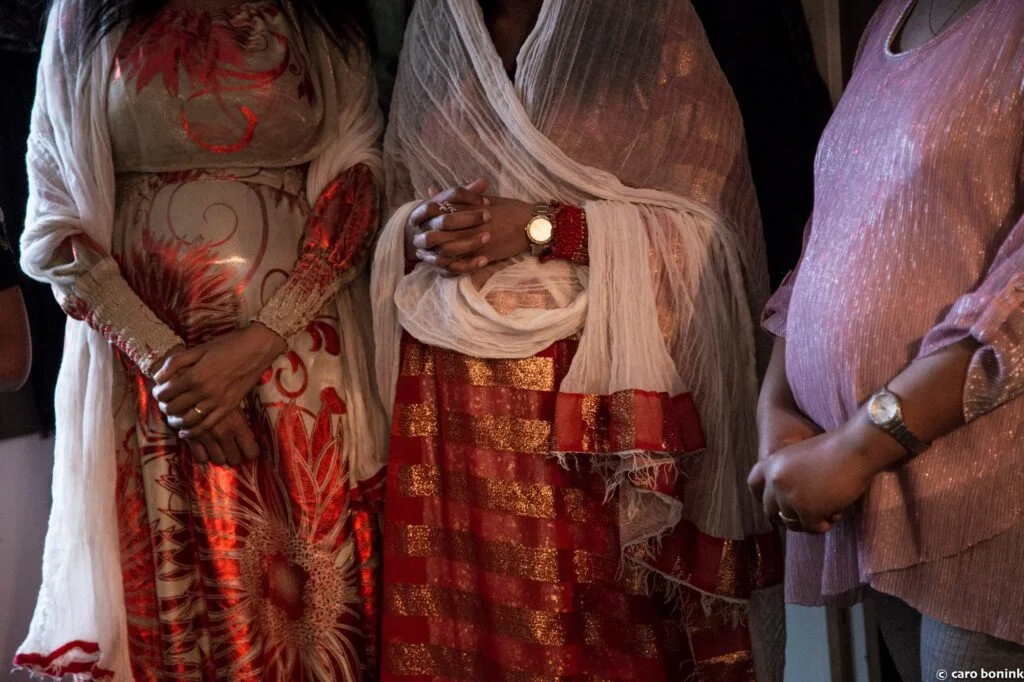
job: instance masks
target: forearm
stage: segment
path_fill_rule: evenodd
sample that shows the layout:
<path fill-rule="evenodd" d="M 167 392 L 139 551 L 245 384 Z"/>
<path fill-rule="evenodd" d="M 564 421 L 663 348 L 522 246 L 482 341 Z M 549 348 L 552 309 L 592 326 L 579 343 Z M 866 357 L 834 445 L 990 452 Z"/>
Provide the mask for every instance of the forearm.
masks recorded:
<path fill-rule="evenodd" d="M 173 348 L 184 344 L 181 338 L 146 305 L 123 277 L 117 263 L 110 257 L 89 249 L 78 250 L 72 264 L 65 262 L 59 265 L 64 272 L 54 287 L 58 302 L 70 317 L 83 321 L 105 337 L 111 344 L 123 353 L 148 376 L 152 376 L 159 364 Z"/>
<path fill-rule="evenodd" d="M 962 427 L 965 422 L 963 403 L 964 385 L 972 358 L 979 345 L 975 340 L 968 339 L 916 360 L 889 382 L 887 387 L 900 398 L 903 419 L 908 428 L 923 442 L 932 442 Z M 893 438 L 871 424 L 866 413 L 866 408 L 862 406 L 847 425 L 855 440 L 861 443 L 860 448 L 872 461 L 879 472 L 897 464 L 907 456 L 906 450 Z"/>
<path fill-rule="evenodd" d="M 569 205 L 561 204 L 556 206 L 552 219 L 553 228 L 552 239 L 548 253 L 542 257 L 541 261 L 556 260 L 563 260 L 585 266 L 589 264 L 589 239 L 586 209 Z"/>
<path fill-rule="evenodd" d="M 759 398 L 759 410 L 769 407 L 783 407 L 790 408 L 795 407 L 795 402 L 786 372 L 786 342 L 784 337 L 776 337 L 773 345 L 769 364 L 762 385 Z"/>
<path fill-rule="evenodd" d="M 16 391 L 23 386 L 28 377 L 31 364 L 31 343 L 27 316 L 21 292 L 17 287 L 0 291 L 0 392 Z"/>

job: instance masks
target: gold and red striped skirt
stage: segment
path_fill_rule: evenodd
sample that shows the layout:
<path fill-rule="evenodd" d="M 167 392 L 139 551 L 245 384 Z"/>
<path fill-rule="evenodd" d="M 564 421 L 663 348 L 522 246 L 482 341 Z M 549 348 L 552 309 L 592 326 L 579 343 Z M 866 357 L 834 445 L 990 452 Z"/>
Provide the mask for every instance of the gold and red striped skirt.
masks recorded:
<path fill-rule="evenodd" d="M 638 547 L 634 551 L 652 551 L 650 564 L 624 560 L 619 540 L 619 505 L 607 496 L 607 480 L 588 466 L 566 467 L 550 455 L 557 391 L 577 348 L 575 340 L 560 341 L 534 357 L 518 360 L 483 360 L 424 345 L 405 335 L 393 420 L 386 500 L 382 645 L 383 680 L 642 680 L 652 682 L 688 679 L 754 680 L 749 634 L 734 618 L 702 608 L 701 592 L 729 597 L 781 580 L 781 553 L 774 535 L 737 543 L 704 535 L 685 521 L 658 541 L 658 549 Z M 684 582 L 699 589 L 657 590 L 657 586 Z"/>

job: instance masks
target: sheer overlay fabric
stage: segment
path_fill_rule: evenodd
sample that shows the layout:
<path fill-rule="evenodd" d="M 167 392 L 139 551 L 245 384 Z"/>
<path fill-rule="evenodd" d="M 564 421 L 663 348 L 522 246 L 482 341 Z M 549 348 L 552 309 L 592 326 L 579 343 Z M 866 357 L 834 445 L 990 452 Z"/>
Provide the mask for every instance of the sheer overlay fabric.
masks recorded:
<path fill-rule="evenodd" d="M 746 496 L 744 480 L 757 455 L 754 417 L 757 383 L 753 322 L 767 294 L 763 244 L 738 109 L 689 2 L 637 5 L 601 0 L 585 3 L 548 0 L 519 56 L 516 83 L 511 83 L 491 42 L 478 4 L 469 0 L 428 0 L 412 17 L 395 94 L 385 153 L 389 204 L 394 212 L 378 247 L 373 284 L 378 379 L 386 406 L 393 404 L 400 328 L 423 342 L 478 357 L 525 358 L 574 333 L 581 333 L 579 352 L 560 390 L 564 394 L 610 394 L 633 389 L 695 396 L 707 440 L 707 452 L 688 470 L 687 508 L 664 511 L 684 515 L 711 535 L 738 539 L 770 528 Z M 494 194 L 529 200 L 557 199 L 585 206 L 590 227 L 590 268 L 523 257 L 492 265 L 474 277 L 452 278 L 423 263 L 404 278 L 403 225 L 413 206 L 431 184 L 456 185 L 476 177 L 488 178 Z M 635 473 L 636 453 L 622 452 L 620 473 Z M 648 453 L 647 464 L 661 464 L 658 453 Z"/>
<path fill-rule="evenodd" d="M 385 152 L 387 200 L 393 213 L 377 248 L 372 283 L 378 383 L 386 407 L 393 408 L 403 330 L 422 343 L 479 358 L 524 359 L 578 333 L 579 347 L 558 392 L 550 453 L 570 464 L 590 459 L 619 501 L 619 537 L 624 551 L 656 540 L 683 520 L 714 537 L 736 540 L 770 532 L 771 526 L 746 494 L 745 477 L 756 458 L 757 349 L 753 322 L 768 294 L 764 247 L 738 107 L 689 2 L 646 3 L 546 1 L 519 55 L 514 83 L 509 80 L 475 0 L 420 0 L 411 19 L 395 90 Z M 450 277 L 423 263 L 405 274 L 404 223 L 431 185 L 457 186 L 478 177 L 490 180 L 490 193 L 527 201 L 558 200 L 586 208 L 590 267 L 523 256 L 491 265 L 472 277 Z M 640 395 L 693 396 L 703 429 L 703 454 L 684 458 L 657 443 L 631 437 L 668 414 L 642 413 L 633 402 L 611 417 L 616 437 L 595 448 L 579 447 L 580 403 L 593 396 L 619 397 Z M 649 483 L 667 471 L 685 475 L 685 495 L 673 498 Z M 659 571 L 651 553 L 624 552 L 625 559 L 667 578 L 678 587 L 700 588 Z M 704 593 L 745 610 L 747 597 Z"/>

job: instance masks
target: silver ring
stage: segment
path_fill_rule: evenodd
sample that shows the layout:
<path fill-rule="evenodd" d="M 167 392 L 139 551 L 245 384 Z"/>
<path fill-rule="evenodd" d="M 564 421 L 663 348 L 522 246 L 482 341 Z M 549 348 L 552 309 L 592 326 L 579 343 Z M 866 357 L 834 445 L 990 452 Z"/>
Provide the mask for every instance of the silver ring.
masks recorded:
<path fill-rule="evenodd" d="M 197 414 L 201 417 L 205 416 L 205 413 L 197 406 L 193 406 L 191 409 Z"/>
<path fill-rule="evenodd" d="M 453 214 L 457 212 L 457 209 L 448 201 L 443 201 L 438 204 L 439 209 L 444 213 L 449 214 Z"/>

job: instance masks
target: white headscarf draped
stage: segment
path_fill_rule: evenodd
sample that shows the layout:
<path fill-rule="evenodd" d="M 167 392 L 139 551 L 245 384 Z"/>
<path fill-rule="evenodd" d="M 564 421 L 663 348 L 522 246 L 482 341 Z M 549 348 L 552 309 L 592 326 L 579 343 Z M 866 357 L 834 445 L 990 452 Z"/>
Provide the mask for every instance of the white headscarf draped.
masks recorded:
<path fill-rule="evenodd" d="M 768 290 L 763 241 L 738 108 L 690 3 L 547 0 L 519 55 L 513 84 L 493 46 L 477 0 L 419 0 L 408 28 L 385 147 L 388 200 L 394 210 L 375 255 L 373 285 L 378 384 L 387 407 L 393 405 L 401 329 L 425 343 L 483 358 L 527 358 L 558 340 L 582 331 L 578 351 L 560 388 L 561 393 L 610 395 L 624 389 L 675 394 L 693 392 L 709 446 L 701 458 L 689 467 L 684 504 L 667 499 L 622 524 L 624 544 L 686 517 L 711 536 L 740 539 L 771 528 L 745 491 L 745 476 L 756 459 L 755 409 L 757 390 L 754 325 Z M 585 206 L 589 227 L 589 268 L 525 257 L 490 266 L 483 276 L 452 278 L 423 263 L 404 276 L 403 226 L 412 209 L 432 185 L 456 186 L 478 177 L 490 179 L 492 194 L 534 202 L 554 199 Z M 621 452 L 623 464 L 614 480 L 620 482 L 640 458 Z"/>

